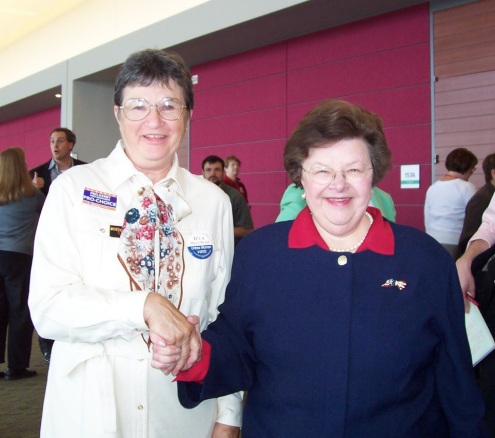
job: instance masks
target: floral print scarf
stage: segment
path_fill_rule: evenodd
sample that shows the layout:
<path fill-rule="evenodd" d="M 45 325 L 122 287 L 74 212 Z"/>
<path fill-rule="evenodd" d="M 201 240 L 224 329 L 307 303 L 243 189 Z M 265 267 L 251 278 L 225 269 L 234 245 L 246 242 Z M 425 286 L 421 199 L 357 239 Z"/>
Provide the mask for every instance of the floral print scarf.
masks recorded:
<path fill-rule="evenodd" d="M 134 206 L 127 211 L 122 228 L 118 258 L 129 277 L 131 290 L 144 290 L 159 293 L 167 298 L 179 309 L 182 296 L 182 278 L 184 270 L 183 248 L 184 244 L 181 234 L 175 227 L 176 223 L 191 212 L 189 207 L 178 193 L 164 187 L 156 187 L 146 186 L 139 189 Z"/>

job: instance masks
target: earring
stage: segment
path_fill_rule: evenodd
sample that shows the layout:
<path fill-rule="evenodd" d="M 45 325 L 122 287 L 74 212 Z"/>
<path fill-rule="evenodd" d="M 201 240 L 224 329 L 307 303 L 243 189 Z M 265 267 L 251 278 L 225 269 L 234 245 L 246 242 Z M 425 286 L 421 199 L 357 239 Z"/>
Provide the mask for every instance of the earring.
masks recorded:
<path fill-rule="evenodd" d="M 305 192 L 302 192 L 301 196 L 304 201 L 306 198 L 306 196 Z"/>

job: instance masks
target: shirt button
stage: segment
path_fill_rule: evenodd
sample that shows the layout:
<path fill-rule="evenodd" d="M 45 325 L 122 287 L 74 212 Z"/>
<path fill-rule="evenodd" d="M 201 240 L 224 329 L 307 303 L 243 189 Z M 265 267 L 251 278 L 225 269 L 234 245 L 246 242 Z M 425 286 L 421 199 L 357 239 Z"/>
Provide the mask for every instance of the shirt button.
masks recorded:
<path fill-rule="evenodd" d="M 339 255 L 338 261 L 337 259 L 338 265 L 342 266 L 347 264 L 347 257 L 345 255 L 341 255 L 340 257 Z"/>
<path fill-rule="evenodd" d="M 103 233 L 105 233 L 105 229 L 104 228 L 100 228 L 100 232 Z"/>
<path fill-rule="evenodd" d="M 138 407 L 138 410 L 143 410 L 143 405 L 138 405 L 137 409 Z"/>

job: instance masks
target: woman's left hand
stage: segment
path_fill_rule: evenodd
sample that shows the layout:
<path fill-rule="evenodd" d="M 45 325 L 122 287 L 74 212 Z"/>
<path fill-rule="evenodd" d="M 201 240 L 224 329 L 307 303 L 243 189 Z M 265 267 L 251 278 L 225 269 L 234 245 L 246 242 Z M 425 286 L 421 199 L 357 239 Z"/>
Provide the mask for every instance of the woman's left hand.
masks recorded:
<path fill-rule="evenodd" d="M 181 357 L 181 350 L 178 346 L 172 345 L 167 345 L 163 339 L 154 337 L 152 344 L 153 354 L 152 366 L 163 371 L 168 376 L 174 369 Z"/>
<path fill-rule="evenodd" d="M 212 438 L 237 438 L 239 437 L 240 429 L 239 427 L 231 426 L 216 422 L 212 434 Z"/>

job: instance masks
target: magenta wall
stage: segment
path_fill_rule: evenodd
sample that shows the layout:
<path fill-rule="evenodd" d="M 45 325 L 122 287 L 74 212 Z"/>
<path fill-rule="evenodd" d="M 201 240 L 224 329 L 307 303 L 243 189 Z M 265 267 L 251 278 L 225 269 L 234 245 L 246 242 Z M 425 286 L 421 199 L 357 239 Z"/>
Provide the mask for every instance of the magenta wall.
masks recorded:
<path fill-rule="evenodd" d="M 279 209 L 279 201 L 289 181 L 283 168 L 282 155 L 285 142 L 298 120 L 321 100 L 336 97 L 359 103 L 382 116 L 393 155 L 394 168 L 379 186 L 393 195 L 398 214 L 397 221 L 423 229 L 423 206 L 425 193 L 431 179 L 431 133 L 429 8 L 426 4 L 358 22 L 222 59 L 193 68 L 192 73 L 198 75 L 199 83 L 195 86 L 196 103 L 191 125 L 191 172 L 201 174 L 201 161 L 207 155 L 214 154 L 224 157 L 233 154 L 242 159 L 241 178 L 247 187 L 256 228 L 274 221 Z M 400 164 L 421 164 L 421 189 L 400 190 Z"/>
<path fill-rule="evenodd" d="M 56 127 L 60 126 L 60 107 L 51 108 L 25 117 L 12 120 L 4 123 L 0 123 L 0 151 L 10 147 L 17 146 L 23 148 L 26 154 L 26 158 L 30 169 L 51 159 L 50 144 L 50 132 Z"/>
<path fill-rule="evenodd" d="M 321 100 L 336 97 L 359 103 L 383 117 L 387 135 L 393 154 L 394 168 L 379 186 L 393 195 L 398 213 L 397 221 L 423 229 L 423 206 L 426 190 L 431 180 L 431 136 L 429 6 L 425 4 L 243 53 L 192 68 L 192 73 L 198 75 L 199 83 L 195 86 L 196 104 L 191 123 L 191 172 L 201 174 L 201 160 L 210 153 L 224 157 L 233 154 L 242 160 L 241 177 L 248 189 L 255 227 L 273 222 L 279 212 L 279 201 L 289 181 L 283 168 L 282 155 L 285 142 L 298 120 Z M 30 168 L 49 159 L 49 132 L 61 122 L 59 107 L 0 124 L 0 151 L 11 146 L 22 146 L 25 150 Z M 400 164 L 421 164 L 421 189 L 400 190 Z"/>

